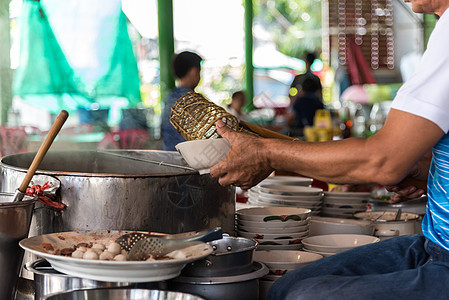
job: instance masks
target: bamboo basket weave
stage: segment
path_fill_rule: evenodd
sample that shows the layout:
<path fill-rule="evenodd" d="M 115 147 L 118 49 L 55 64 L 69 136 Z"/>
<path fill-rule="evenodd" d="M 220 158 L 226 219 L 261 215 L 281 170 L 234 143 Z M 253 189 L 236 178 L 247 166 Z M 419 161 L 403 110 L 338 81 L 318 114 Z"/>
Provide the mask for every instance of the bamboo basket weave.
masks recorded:
<path fill-rule="evenodd" d="M 203 95 L 194 92 L 190 92 L 178 99 L 172 107 L 171 109 L 170 122 L 186 140 L 210 139 L 220 137 L 216 130 L 215 124 L 218 120 L 222 120 L 226 125 L 235 131 L 242 132 L 258 136 L 257 134 L 243 128 L 236 117 L 228 112 L 223 108 L 208 100 Z"/>

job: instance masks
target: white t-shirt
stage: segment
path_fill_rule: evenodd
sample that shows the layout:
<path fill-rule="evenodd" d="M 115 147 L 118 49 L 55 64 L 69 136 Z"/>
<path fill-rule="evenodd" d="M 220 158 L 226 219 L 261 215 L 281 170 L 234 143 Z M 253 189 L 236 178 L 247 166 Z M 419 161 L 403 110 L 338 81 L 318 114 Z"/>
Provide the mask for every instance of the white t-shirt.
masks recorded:
<path fill-rule="evenodd" d="M 391 107 L 395 109 L 411 113 L 427 119 L 438 125 L 446 134 L 449 130 L 449 13 L 447 9 L 437 23 L 430 37 L 427 49 L 423 55 L 421 62 L 410 79 L 403 84 L 395 98 Z"/>

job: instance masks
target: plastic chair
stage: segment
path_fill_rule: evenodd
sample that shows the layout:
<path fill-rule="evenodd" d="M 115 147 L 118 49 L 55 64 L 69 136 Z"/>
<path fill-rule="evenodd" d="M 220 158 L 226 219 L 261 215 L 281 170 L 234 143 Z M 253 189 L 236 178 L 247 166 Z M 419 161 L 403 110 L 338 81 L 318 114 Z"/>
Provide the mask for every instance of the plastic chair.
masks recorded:
<path fill-rule="evenodd" d="M 12 128 L 8 127 L 0 126 L 0 155 L 1 157 L 14 154 L 20 153 L 27 152 L 27 135 L 26 131 L 22 128 Z"/>
<path fill-rule="evenodd" d="M 99 142 L 98 147 L 100 149 L 143 149 L 147 147 L 149 139 L 149 135 L 147 131 L 142 129 L 127 129 L 125 130 L 120 130 L 106 133 L 104 138 Z"/>

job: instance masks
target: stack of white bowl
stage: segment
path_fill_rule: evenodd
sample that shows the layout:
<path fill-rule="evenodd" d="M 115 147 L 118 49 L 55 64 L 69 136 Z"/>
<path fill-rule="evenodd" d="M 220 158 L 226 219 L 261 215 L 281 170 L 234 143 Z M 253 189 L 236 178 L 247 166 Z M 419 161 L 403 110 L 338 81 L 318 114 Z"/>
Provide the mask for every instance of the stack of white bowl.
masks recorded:
<path fill-rule="evenodd" d="M 329 217 L 346 218 L 353 218 L 353 215 L 358 212 L 366 211 L 367 207 L 367 203 L 370 197 L 370 193 L 366 192 L 324 192 L 323 205 L 321 212 L 321 216 Z"/>
<path fill-rule="evenodd" d="M 340 252 L 364 245 L 374 243 L 379 241 L 379 238 L 370 235 L 350 234 L 330 234 L 326 235 L 321 235 L 313 236 L 303 239 L 302 242 L 304 246 L 303 250 L 314 253 L 319 254 L 325 257 L 333 255 Z"/>
<path fill-rule="evenodd" d="M 265 264 L 269 269 L 269 274 L 266 275 L 259 280 L 259 291 L 260 295 L 259 299 L 264 299 L 269 289 L 274 282 L 288 272 L 304 266 L 322 258 L 323 256 L 313 253 L 303 251 L 285 250 L 270 250 L 266 251 L 256 251 L 254 254 L 254 260 Z"/>
<path fill-rule="evenodd" d="M 291 207 L 251 207 L 237 210 L 236 214 L 237 226 L 237 232 L 238 236 L 257 240 L 259 244 L 256 250 L 298 250 L 302 248 L 301 240 L 309 235 L 310 213 L 310 209 Z"/>
<path fill-rule="evenodd" d="M 262 181 L 258 186 L 249 191 L 249 198 L 248 203 L 253 205 L 268 206 L 290 206 L 310 209 L 313 215 L 319 215 L 322 205 L 323 193 L 322 189 L 307 186 L 276 184 L 265 184 Z"/>

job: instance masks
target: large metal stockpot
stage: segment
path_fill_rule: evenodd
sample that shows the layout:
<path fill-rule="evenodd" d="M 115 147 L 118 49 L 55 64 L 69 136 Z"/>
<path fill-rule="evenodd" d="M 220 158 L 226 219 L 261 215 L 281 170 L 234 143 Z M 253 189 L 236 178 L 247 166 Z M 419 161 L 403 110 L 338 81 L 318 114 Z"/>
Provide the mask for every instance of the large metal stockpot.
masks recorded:
<path fill-rule="evenodd" d="M 79 230 L 124 229 L 129 230 L 143 230 L 173 233 L 222 227 L 224 232 L 232 232 L 234 225 L 235 197 L 235 187 L 221 187 L 210 175 L 200 175 L 194 170 L 189 168 L 179 154 L 173 151 L 133 150 L 113 150 L 111 151 L 51 151 L 47 153 L 33 179 L 35 182 L 50 179 L 60 181 L 60 188 L 58 194 L 61 202 L 68 206 L 59 213 L 46 207 L 36 209 L 30 229 L 30 236 L 48 233 Z M 0 162 L 0 191 L 14 192 L 22 181 L 36 153 L 24 153 L 3 157 Z"/>

